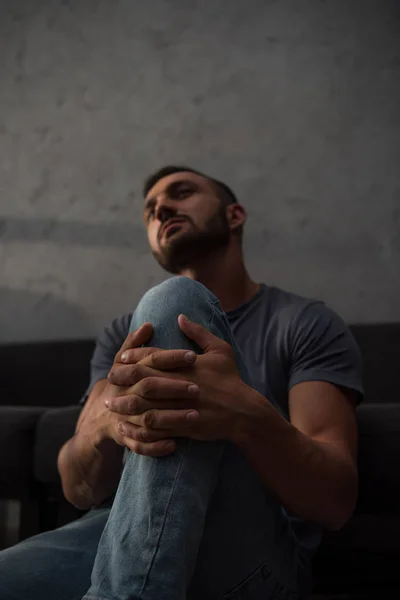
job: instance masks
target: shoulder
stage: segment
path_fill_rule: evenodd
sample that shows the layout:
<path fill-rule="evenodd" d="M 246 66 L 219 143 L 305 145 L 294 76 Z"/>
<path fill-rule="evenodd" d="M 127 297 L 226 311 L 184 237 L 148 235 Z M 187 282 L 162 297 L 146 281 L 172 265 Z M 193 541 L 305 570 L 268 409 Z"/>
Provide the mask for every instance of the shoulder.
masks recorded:
<path fill-rule="evenodd" d="M 132 317 L 132 312 L 124 315 L 121 315 L 115 318 L 106 326 L 101 330 L 96 340 L 96 346 L 115 346 L 115 344 L 119 344 L 119 348 L 126 338 L 129 332 L 129 329 Z"/>
<path fill-rule="evenodd" d="M 115 318 L 105 327 L 101 331 L 97 337 L 94 350 L 90 362 L 90 383 L 81 401 L 81 405 L 85 403 L 95 383 L 107 377 L 115 358 L 115 356 L 120 349 L 128 334 L 131 320 L 133 314 L 126 314 Z"/>
<path fill-rule="evenodd" d="M 342 318 L 322 301 L 317 299 L 303 296 L 274 287 L 268 288 L 268 299 L 273 317 L 284 330 L 316 325 L 319 322 L 324 321 L 329 322 L 333 321 L 346 329 L 347 327 Z"/>
<path fill-rule="evenodd" d="M 271 307 L 277 335 L 284 346 L 286 355 L 292 358 L 305 353 L 322 352 L 328 348 L 337 350 L 341 348 L 352 354 L 354 359 L 357 363 L 361 360 L 358 346 L 348 326 L 338 314 L 321 300 L 305 297 L 276 288 L 270 288 L 270 295 Z"/>
<path fill-rule="evenodd" d="M 92 367 L 101 364 L 108 364 L 113 362 L 115 356 L 120 349 L 129 332 L 132 315 L 129 313 L 115 318 L 106 326 L 100 331 L 96 339 L 95 347 L 91 361 Z"/>
<path fill-rule="evenodd" d="M 349 328 L 341 317 L 323 302 L 318 300 L 303 297 L 274 288 L 272 292 L 272 298 L 275 304 L 276 331 L 287 362 L 290 375 L 289 387 L 302 381 L 315 380 L 322 380 L 355 390 L 362 396 L 362 357 L 358 346 Z"/>
<path fill-rule="evenodd" d="M 321 316 L 326 317 L 333 312 L 321 301 L 314 298 L 305 297 L 276 287 L 269 287 L 267 296 L 268 306 L 271 318 L 275 325 L 282 334 L 286 334 L 294 328 L 301 327 L 311 323 L 312 321 Z"/>

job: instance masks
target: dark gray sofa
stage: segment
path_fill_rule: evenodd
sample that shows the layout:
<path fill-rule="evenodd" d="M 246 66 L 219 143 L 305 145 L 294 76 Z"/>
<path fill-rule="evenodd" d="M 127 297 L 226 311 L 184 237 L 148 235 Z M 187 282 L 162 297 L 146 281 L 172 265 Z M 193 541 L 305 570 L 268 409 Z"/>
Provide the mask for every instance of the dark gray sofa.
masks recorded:
<path fill-rule="evenodd" d="M 359 458 L 360 488 L 359 500 L 354 516 L 340 532 L 327 532 L 323 543 L 315 558 L 315 590 L 331 597 L 339 593 L 341 598 L 383 598 L 395 596 L 400 590 L 400 397 L 398 381 L 400 366 L 400 323 L 353 325 L 352 330 L 361 348 L 364 358 L 366 399 L 358 409 L 360 440 Z M 59 525 L 79 516 L 79 512 L 63 499 L 56 463 L 58 449 L 73 433 L 80 409 L 78 403 L 88 383 L 89 362 L 93 347 L 91 340 L 0 346 L 0 497 L 21 500 L 21 516 L 20 539 Z"/>

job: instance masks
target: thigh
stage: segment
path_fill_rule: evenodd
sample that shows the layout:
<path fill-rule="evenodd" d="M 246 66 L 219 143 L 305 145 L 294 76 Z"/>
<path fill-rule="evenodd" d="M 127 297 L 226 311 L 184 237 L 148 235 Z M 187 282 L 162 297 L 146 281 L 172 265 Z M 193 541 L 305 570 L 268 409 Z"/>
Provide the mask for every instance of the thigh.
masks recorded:
<path fill-rule="evenodd" d="M 305 560 L 292 529 L 290 522 L 278 501 L 268 490 L 238 449 L 229 443 L 219 467 L 218 483 L 208 508 L 202 540 L 188 596 L 188 600 L 240 600 L 296 600 L 307 596 L 311 586 L 311 562 Z"/>
<path fill-rule="evenodd" d="M 80 519 L 58 529 L 35 536 L 16 545 L 0 552 L 0 599 L 5 600 L 26 600 L 30 598 L 36 600 L 80 600 L 90 584 L 90 577 L 98 544 L 109 513 L 109 508 L 93 509 Z"/>

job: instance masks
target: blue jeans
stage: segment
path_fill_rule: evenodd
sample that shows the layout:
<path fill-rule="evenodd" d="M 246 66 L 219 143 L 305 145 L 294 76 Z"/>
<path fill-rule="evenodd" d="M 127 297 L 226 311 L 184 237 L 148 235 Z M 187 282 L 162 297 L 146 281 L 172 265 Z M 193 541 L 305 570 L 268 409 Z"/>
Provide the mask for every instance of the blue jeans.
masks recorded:
<path fill-rule="evenodd" d="M 290 523 L 274 495 L 267 490 L 237 447 L 226 441 L 208 442 L 180 439 L 173 455 L 161 458 L 144 457 L 127 451 L 122 475 L 112 507 L 92 509 L 84 518 L 57 530 L 40 535 L 0 553 L 0 598 L 7 600 L 83 600 L 240 600 L 296 600 L 307 596 L 310 590 L 310 565 L 296 542 Z M 251 385 L 248 373 L 234 340 L 226 317 L 215 298 L 204 286 L 185 277 L 174 277 L 147 292 L 139 304 L 132 320 L 132 330 L 147 320 L 153 323 L 154 333 L 150 345 L 165 348 L 186 348 L 200 351 L 179 329 L 177 318 L 181 312 L 232 345 L 242 379 Z"/>

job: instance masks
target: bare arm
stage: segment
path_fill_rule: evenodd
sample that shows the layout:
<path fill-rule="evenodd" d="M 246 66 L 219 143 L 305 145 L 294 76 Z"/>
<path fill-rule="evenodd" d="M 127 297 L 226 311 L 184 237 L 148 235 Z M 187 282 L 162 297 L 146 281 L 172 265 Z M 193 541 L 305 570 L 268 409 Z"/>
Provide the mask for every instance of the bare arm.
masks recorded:
<path fill-rule="evenodd" d="M 84 510 L 100 503 L 114 493 L 119 481 L 122 465 L 123 447 L 110 438 L 107 430 L 110 426 L 110 415 L 104 404 L 104 399 L 109 387 L 107 380 L 100 380 L 95 385 L 82 411 L 77 424 L 75 434 L 61 449 L 58 458 L 58 467 L 61 477 L 64 494 L 68 501 L 78 508 Z"/>
<path fill-rule="evenodd" d="M 153 327 L 148 323 L 129 335 L 114 360 L 111 371 L 119 373 L 122 380 L 119 384 L 107 379 L 102 379 L 96 383 L 78 419 L 75 434 L 61 449 L 58 458 L 58 465 L 65 497 L 76 507 L 84 510 L 99 504 L 114 493 L 118 485 L 121 473 L 123 453 L 125 447 L 135 451 L 130 440 L 121 432 L 119 425 L 123 423 L 127 427 L 129 420 L 129 413 L 112 412 L 105 406 L 105 399 L 110 403 L 113 398 L 121 397 L 131 405 L 138 401 L 134 397 L 134 384 L 145 378 L 147 374 L 134 366 L 145 357 L 161 351 L 157 348 L 141 347 L 151 336 Z M 163 456 L 171 452 L 167 438 L 140 444 L 141 452 L 154 457 Z M 164 356 L 168 356 L 174 368 L 187 367 L 194 362 L 187 363 L 187 350 L 165 351 Z M 129 350 L 130 360 L 122 362 L 122 357 Z M 173 389 L 173 399 L 179 391 Z"/>
<path fill-rule="evenodd" d="M 105 406 L 104 399 L 125 394 L 131 382 L 132 370 L 129 365 L 125 367 L 121 364 L 122 355 L 125 351 L 140 347 L 150 339 L 152 332 L 152 327 L 148 322 L 134 332 L 130 333 L 115 357 L 112 368 L 121 367 L 128 370 L 130 374 L 127 378 L 126 385 L 121 386 L 112 384 L 106 379 L 102 379 L 95 384 L 77 422 L 75 434 L 60 450 L 58 458 L 58 468 L 61 478 L 64 495 L 75 507 L 85 510 L 100 503 L 112 495 L 116 490 L 119 480 L 121 471 L 124 446 L 123 439 L 118 427 L 121 420 L 121 415 L 111 413 Z M 151 348 L 146 351 L 151 352 Z"/>
<path fill-rule="evenodd" d="M 352 514 L 357 499 L 358 483 L 356 459 L 357 455 L 357 431 L 354 395 L 326 382 L 310 381 L 293 386 L 289 396 L 290 423 L 285 420 L 262 396 L 253 390 L 249 392 L 249 402 L 246 423 L 241 429 L 237 442 L 246 455 L 249 461 L 265 482 L 277 495 L 284 506 L 300 517 L 314 521 L 328 529 L 335 530 L 341 528 Z"/>

